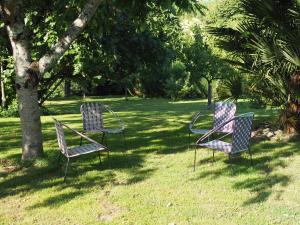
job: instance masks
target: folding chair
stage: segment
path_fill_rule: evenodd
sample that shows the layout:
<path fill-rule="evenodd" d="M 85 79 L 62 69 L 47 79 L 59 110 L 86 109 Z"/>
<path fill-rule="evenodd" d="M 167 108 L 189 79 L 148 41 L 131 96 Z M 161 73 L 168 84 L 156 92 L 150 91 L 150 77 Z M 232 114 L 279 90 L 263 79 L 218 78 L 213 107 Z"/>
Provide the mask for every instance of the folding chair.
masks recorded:
<path fill-rule="evenodd" d="M 66 179 L 67 173 L 70 160 L 72 158 L 87 154 L 89 154 L 94 152 L 98 152 L 99 153 L 99 157 L 100 163 L 101 165 L 101 152 L 107 152 L 109 158 L 109 151 L 106 147 L 92 139 L 77 131 L 62 123 L 55 119 L 54 118 L 56 131 L 57 136 L 58 144 L 61 154 L 59 156 L 59 160 L 62 153 L 67 159 L 67 160 L 64 177 L 64 182 Z M 89 141 L 90 143 L 91 144 L 87 144 L 76 147 L 68 148 L 67 145 L 66 141 L 63 127 L 64 127 L 72 131 L 81 137 Z"/>
<path fill-rule="evenodd" d="M 213 159 L 214 157 L 214 152 L 219 151 L 223 152 L 229 155 L 229 157 L 235 154 L 243 152 L 248 151 L 250 156 L 251 164 L 252 166 L 252 155 L 251 151 L 250 146 L 251 131 L 254 117 L 254 113 L 246 113 L 232 118 L 229 120 L 224 122 L 217 127 L 208 132 L 204 135 L 196 142 L 194 158 L 194 169 L 195 171 L 196 159 L 196 155 L 197 147 L 203 147 L 208 148 L 213 150 Z M 204 142 L 206 140 L 215 133 L 227 126 L 227 125 L 231 123 L 233 124 L 233 131 L 231 139 L 231 142 L 226 142 L 221 139 L 225 138 L 232 133 L 228 133 L 219 138 L 210 141 Z"/>
<path fill-rule="evenodd" d="M 95 102 L 89 102 L 87 103 L 83 103 L 80 108 L 80 111 L 82 115 L 83 123 L 83 133 L 101 133 L 102 135 L 101 143 L 103 143 L 106 134 L 122 134 L 123 138 L 124 146 L 126 146 L 125 133 L 125 126 L 124 122 L 120 119 L 117 113 L 116 113 L 107 106 L 101 103 Z M 103 116 L 104 112 L 107 112 L 111 114 L 118 123 L 118 127 L 110 128 L 108 128 L 104 127 L 104 120 Z"/>

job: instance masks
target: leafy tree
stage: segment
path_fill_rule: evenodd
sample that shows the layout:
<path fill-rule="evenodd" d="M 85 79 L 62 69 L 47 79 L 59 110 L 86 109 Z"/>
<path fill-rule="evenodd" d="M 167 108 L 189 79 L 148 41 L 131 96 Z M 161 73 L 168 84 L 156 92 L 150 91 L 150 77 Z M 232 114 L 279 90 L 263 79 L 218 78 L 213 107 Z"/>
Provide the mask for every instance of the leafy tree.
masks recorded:
<path fill-rule="evenodd" d="M 65 33 L 59 40 L 55 41 L 56 42 L 47 54 L 41 56 L 35 60 L 32 60 L 30 45 L 30 34 L 28 31 L 30 27 L 30 24 L 26 23 L 27 16 L 35 13 L 38 8 L 40 2 L 29 1 L 25 2 L 18 0 L 8 0 L 6 1 L 1 1 L 0 10 L 1 18 L 6 27 L 12 48 L 15 66 L 16 78 L 16 88 L 19 105 L 19 112 L 21 120 L 22 134 L 22 147 L 23 151 L 22 155 L 22 159 L 26 159 L 33 158 L 42 154 L 43 147 L 42 146 L 42 135 L 40 115 L 37 90 L 39 81 L 41 76 L 54 67 L 55 64 L 69 47 L 72 43 L 82 31 L 96 11 L 101 2 L 100 0 L 91 0 L 86 3 L 78 17 L 74 21 L 68 28 Z M 29 11 L 23 9 L 31 9 Z"/>
<path fill-rule="evenodd" d="M 295 0 L 280 0 L 276 1 L 270 0 L 241 0 L 241 8 L 244 16 L 243 19 L 236 28 L 226 28 L 222 27 L 210 29 L 210 33 L 216 35 L 219 39 L 218 44 L 224 49 L 232 53 L 235 64 L 239 66 L 242 70 L 252 73 L 255 78 L 253 81 L 253 91 L 257 90 L 260 94 L 273 103 L 284 107 L 285 108 L 281 115 L 281 120 L 287 132 L 292 133 L 300 130 L 300 112 L 299 97 L 300 77 L 299 73 L 300 63 L 300 53 L 299 49 L 300 31 L 300 25 L 299 21 L 300 15 L 300 10 L 299 1 Z"/>
<path fill-rule="evenodd" d="M 191 74 L 188 72 L 186 67 L 184 63 L 180 61 L 176 60 L 171 65 L 169 73 L 170 75 L 166 81 L 165 86 L 165 88 L 166 96 L 174 100 L 176 100 L 186 98 L 191 98 L 202 97 L 207 93 L 203 89 L 202 85 L 199 81 L 195 81 L 195 82 L 191 80 Z"/>
<path fill-rule="evenodd" d="M 218 55 L 226 60 L 230 55 L 225 51 L 221 48 L 219 48 L 216 44 L 215 36 L 207 32 L 206 27 L 226 27 L 235 28 L 243 16 L 241 13 L 240 0 L 213 0 L 206 3 L 207 10 L 205 14 L 199 18 L 201 26 L 203 30 L 203 34 L 205 41 L 210 47 L 213 53 Z"/>
<path fill-rule="evenodd" d="M 11 46 L 15 69 L 15 83 L 18 101 L 22 132 L 22 159 L 29 159 L 41 155 L 43 151 L 42 140 L 42 132 L 38 96 L 39 83 L 45 77 L 50 79 L 57 74 L 52 71 L 61 58 L 83 31 L 86 26 L 94 32 L 98 29 L 99 33 L 111 24 L 109 18 L 106 13 L 105 7 L 113 5 L 112 7 L 128 10 L 134 15 L 137 20 L 143 20 L 152 9 L 147 6 L 158 1 L 151 0 L 133 1 L 135 0 L 121 1 L 92 0 L 86 1 L 69 1 L 65 0 L 59 1 L 43 1 L 31 0 L 27 1 L 15 0 L 0 0 L 0 6 L 1 26 L 5 25 Z M 202 7 L 197 0 L 176 0 L 174 1 L 159 1 L 160 6 L 165 6 L 174 5 L 179 9 L 194 10 Z M 95 13 L 96 15 L 95 20 L 90 22 Z"/>
<path fill-rule="evenodd" d="M 223 79 L 226 72 L 226 66 L 222 60 L 219 57 L 212 54 L 211 50 L 208 45 L 204 43 L 202 33 L 200 27 L 196 26 L 193 30 L 194 36 L 194 41 L 184 50 L 185 56 L 185 60 L 187 67 L 188 71 L 191 73 L 192 77 L 191 79 L 195 81 L 203 79 L 207 82 L 207 89 L 208 107 L 210 107 L 212 102 L 212 83 L 216 80 Z"/>
<path fill-rule="evenodd" d="M 7 105 L 7 96 L 6 90 L 9 83 L 7 79 L 13 75 L 10 73 L 8 74 L 9 69 L 11 62 L 11 57 L 9 57 L 10 53 L 10 50 L 8 44 L 7 36 L 5 35 L 4 24 L 4 23 L 0 21 L 0 34 L 1 32 L 0 39 L 0 79 L 1 99 L 1 104 L 2 108 L 6 107 Z"/>

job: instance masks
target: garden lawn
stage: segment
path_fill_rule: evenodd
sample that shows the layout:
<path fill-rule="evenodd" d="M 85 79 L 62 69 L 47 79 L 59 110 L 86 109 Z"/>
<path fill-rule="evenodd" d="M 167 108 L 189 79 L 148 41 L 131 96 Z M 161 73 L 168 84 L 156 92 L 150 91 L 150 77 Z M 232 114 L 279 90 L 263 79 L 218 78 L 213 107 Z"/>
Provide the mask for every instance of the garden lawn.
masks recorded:
<path fill-rule="evenodd" d="M 201 110 L 209 115 L 202 120 L 201 126 L 209 128 L 212 122 L 212 111 L 207 111 L 205 100 L 172 102 L 160 99 L 145 99 L 131 98 L 128 102 L 121 98 L 105 98 L 87 98 L 83 101 L 100 101 L 111 106 L 120 116 L 126 124 L 127 145 L 125 146 L 120 135 L 109 135 L 108 144 L 111 151 L 110 160 L 103 154 L 101 167 L 96 153 L 78 158 L 71 165 L 67 181 L 64 184 L 61 172 L 62 168 L 57 164 L 58 148 L 52 116 L 81 131 L 82 126 L 79 110 L 82 99 L 63 99 L 47 102 L 47 107 L 53 115 L 42 117 L 45 157 L 36 161 L 32 167 L 20 163 L 21 152 L 20 147 L 21 136 L 18 118 L 0 118 L 1 131 L 0 136 L 0 224 L 43 224 L 47 225 L 68 224 L 174 224 L 178 225 L 187 224 L 300 224 L 300 149 L 299 142 L 290 142 L 254 141 L 252 145 L 254 167 L 250 166 L 249 155 L 245 154 L 229 163 L 227 155 L 220 153 L 216 153 L 216 161 L 212 163 L 212 152 L 205 149 L 198 149 L 196 172 L 193 172 L 193 149 L 188 149 L 188 124 L 193 113 Z M 271 108 L 256 110 L 250 108 L 247 102 L 238 103 L 238 113 L 255 111 L 255 125 L 264 122 L 276 123 L 277 111 Z M 80 138 L 66 131 L 69 146 L 79 144 Z M 100 136 L 91 135 L 95 139 L 100 140 Z M 128 148 L 126 154 L 121 150 Z M 113 118 L 107 118 L 108 123 Z"/>

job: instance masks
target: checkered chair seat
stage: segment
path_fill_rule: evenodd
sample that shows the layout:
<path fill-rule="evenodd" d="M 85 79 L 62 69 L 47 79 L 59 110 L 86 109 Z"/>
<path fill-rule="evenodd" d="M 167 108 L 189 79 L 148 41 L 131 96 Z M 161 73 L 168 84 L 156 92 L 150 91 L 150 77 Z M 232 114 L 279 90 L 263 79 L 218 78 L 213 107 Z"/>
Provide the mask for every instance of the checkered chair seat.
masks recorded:
<path fill-rule="evenodd" d="M 212 149 L 223 152 L 228 153 L 228 154 L 231 153 L 232 149 L 232 145 L 233 144 L 229 143 L 219 140 L 214 140 L 212 141 L 200 144 L 198 145 L 200 146 Z"/>
<path fill-rule="evenodd" d="M 71 148 L 67 150 L 68 152 L 68 157 L 75 157 L 81 155 L 87 154 L 99 151 L 103 151 L 106 150 L 103 145 L 94 143 L 90 144 L 86 144 L 81 146 Z"/>

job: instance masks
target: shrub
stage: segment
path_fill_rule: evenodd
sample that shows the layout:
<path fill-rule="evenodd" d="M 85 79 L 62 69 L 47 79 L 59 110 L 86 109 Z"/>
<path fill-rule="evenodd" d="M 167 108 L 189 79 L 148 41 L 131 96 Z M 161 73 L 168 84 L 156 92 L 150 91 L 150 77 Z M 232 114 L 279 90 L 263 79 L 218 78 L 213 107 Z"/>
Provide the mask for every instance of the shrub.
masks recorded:
<path fill-rule="evenodd" d="M 243 95 L 243 84 L 242 77 L 238 75 L 232 75 L 232 76 L 226 79 L 220 81 L 218 85 L 216 90 L 218 99 L 221 100 L 227 99 L 230 98 L 236 101 Z"/>
<path fill-rule="evenodd" d="M 7 118 L 8 117 L 18 117 L 19 115 L 18 108 L 18 104 L 16 99 L 14 99 L 10 105 L 6 108 L 1 108 L 0 111 L 0 116 L 3 117 Z"/>

